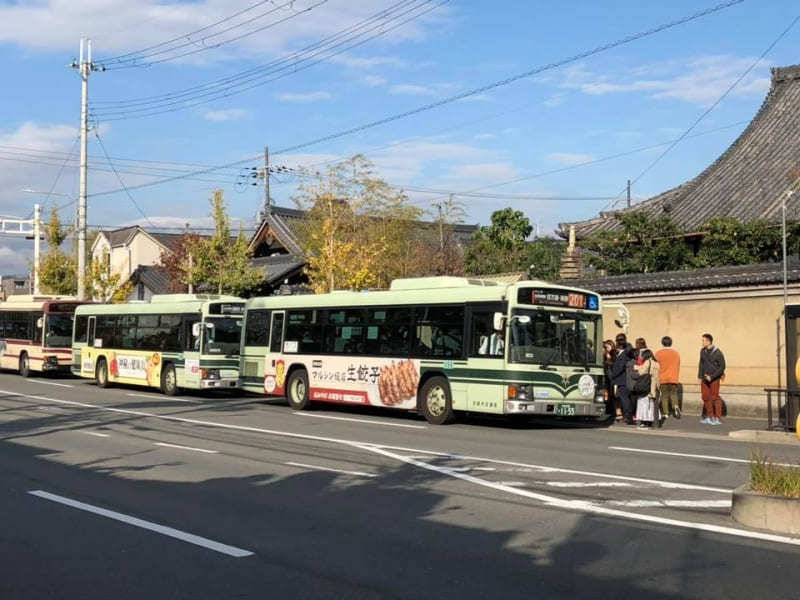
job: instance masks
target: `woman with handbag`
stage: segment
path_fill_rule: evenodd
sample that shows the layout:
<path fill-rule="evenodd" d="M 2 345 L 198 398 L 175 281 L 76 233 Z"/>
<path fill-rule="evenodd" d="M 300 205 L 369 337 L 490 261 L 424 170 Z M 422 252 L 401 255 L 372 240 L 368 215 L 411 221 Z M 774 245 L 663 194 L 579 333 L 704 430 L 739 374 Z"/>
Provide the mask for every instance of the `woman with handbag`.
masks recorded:
<path fill-rule="evenodd" d="M 649 428 L 655 423 L 661 424 L 658 405 L 660 367 L 652 352 L 646 348 L 640 351 L 641 364 L 635 365 L 633 369 L 635 373 L 633 393 L 636 403 L 636 416 L 640 428 Z"/>

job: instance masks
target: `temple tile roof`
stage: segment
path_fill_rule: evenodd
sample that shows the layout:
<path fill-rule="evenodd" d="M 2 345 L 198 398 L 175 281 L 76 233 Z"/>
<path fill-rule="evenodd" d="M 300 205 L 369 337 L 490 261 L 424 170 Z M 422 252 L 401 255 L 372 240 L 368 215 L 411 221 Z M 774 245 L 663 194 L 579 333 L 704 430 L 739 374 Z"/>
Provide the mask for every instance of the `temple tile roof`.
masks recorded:
<path fill-rule="evenodd" d="M 800 167 L 800 65 L 771 69 L 771 87 L 760 109 L 745 130 L 717 160 L 694 178 L 685 183 L 624 210 L 601 213 L 597 218 L 571 223 L 560 223 L 557 233 L 566 238 L 571 224 L 575 226 L 577 238 L 583 239 L 601 231 L 617 231 L 621 227 L 616 215 L 628 212 L 643 212 L 654 218 L 667 214 L 684 233 L 697 232 L 711 217 L 725 216 L 747 221 L 763 218 L 775 222 L 780 221 L 782 200 L 790 183 L 787 176 L 790 170 Z M 787 201 L 787 209 L 795 211 L 800 207 L 800 193 L 794 195 Z"/>
<path fill-rule="evenodd" d="M 558 283 L 590 290 L 602 295 L 613 296 L 638 293 L 675 292 L 700 291 L 718 288 L 749 287 L 780 285 L 783 281 L 782 263 L 759 263 L 761 264 L 742 265 L 664 272 L 628 274 L 624 275 L 565 280 Z M 800 283 L 800 262 L 790 261 L 787 267 L 787 283 Z"/>

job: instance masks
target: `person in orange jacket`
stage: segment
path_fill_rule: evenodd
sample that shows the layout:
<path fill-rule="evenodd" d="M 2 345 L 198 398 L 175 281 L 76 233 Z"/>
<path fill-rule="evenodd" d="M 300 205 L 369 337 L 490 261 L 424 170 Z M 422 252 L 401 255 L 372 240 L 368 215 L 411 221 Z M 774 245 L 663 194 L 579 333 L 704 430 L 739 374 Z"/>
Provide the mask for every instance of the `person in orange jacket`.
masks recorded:
<path fill-rule="evenodd" d="M 672 348 L 672 337 L 664 336 L 661 341 L 663 347 L 655 355 L 656 359 L 660 365 L 661 403 L 661 411 L 666 419 L 671 413 L 676 418 L 681 419 L 682 404 L 679 392 L 680 360 L 680 354 Z"/>

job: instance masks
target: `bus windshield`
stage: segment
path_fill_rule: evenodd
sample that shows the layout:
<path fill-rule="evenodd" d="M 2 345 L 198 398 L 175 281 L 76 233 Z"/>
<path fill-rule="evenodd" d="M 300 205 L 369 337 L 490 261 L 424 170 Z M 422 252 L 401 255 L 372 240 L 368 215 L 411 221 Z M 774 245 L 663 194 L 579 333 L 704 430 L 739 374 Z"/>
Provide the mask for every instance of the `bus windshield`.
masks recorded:
<path fill-rule="evenodd" d="M 205 354 L 215 354 L 238 355 L 240 347 L 243 316 L 238 317 L 207 317 L 205 321 L 206 325 L 203 337 L 203 347 L 202 352 Z M 210 323 L 214 327 L 207 327 Z"/>
<path fill-rule="evenodd" d="M 45 321 L 45 347 L 54 348 L 69 348 L 72 344 L 73 315 L 61 314 L 47 314 Z"/>
<path fill-rule="evenodd" d="M 543 310 L 515 310 L 512 314 L 509 331 L 510 341 L 510 362 L 548 365 L 553 364 L 575 366 L 585 366 L 596 365 L 598 361 L 597 342 L 599 315 Z"/>

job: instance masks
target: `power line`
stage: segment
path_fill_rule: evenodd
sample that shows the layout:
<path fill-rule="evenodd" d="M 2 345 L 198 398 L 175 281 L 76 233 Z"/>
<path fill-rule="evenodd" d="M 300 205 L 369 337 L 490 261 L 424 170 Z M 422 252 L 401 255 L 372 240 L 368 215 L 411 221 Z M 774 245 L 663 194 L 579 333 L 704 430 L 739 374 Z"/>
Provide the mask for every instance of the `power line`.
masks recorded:
<path fill-rule="evenodd" d="M 630 186 L 636 183 L 647 173 L 653 168 L 679 143 L 709 114 L 713 111 L 764 58 L 797 23 L 800 19 L 799 14 L 769 45 L 753 63 L 748 66 L 745 70 L 717 99 L 711 106 L 707 109 L 677 138 L 636 177 L 630 182 Z M 616 200 L 611 205 L 611 207 L 615 206 L 618 201 L 619 193 Z"/>
<path fill-rule="evenodd" d="M 131 202 L 144 219 L 153 227 L 155 227 L 133 197 L 123 181 L 121 176 L 117 171 L 107 152 L 103 142 L 96 128 L 94 132 L 102 150 L 122 187 L 126 193 Z"/>
<path fill-rule="evenodd" d="M 182 44 L 150 54 L 146 54 L 129 59 L 131 62 L 115 67 L 110 67 L 109 70 L 116 70 L 128 68 L 148 67 L 161 63 L 192 55 L 209 50 L 218 48 L 222 46 L 269 29 L 310 11 L 327 2 L 329 0 L 320 0 L 316 3 L 302 10 L 237 36 L 206 46 L 205 41 L 251 23 L 267 15 L 293 4 L 295 0 L 291 0 L 286 3 L 238 24 L 209 35 L 198 40 L 190 40 Z M 150 57 L 169 53 L 188 46 L 196 46 L 199 42 L 202 46 L 185 52 L 141 63 L 135 61 L 144 60 Z"/>
<path fill-rule="evenodd" d="M 420 107 L 342 131 L 324 136 L 307 142 L 284 148 L 272 154 L 284 154 L 345 136 L 437 108 L 456 101 L 507 85 L 522 79 L 562 66 L 643 38 L 714 13 L 743 2 L 745 0 L 730 0 L 716 6 L 693 14 L 617 40 L 560 60 L 481 87 L 472 89 Z M 129 188 L 134 189 L 175 181 L 187 176 L 202 174 L 215 170 L 258 160 L 253 158 L 236 161 L 208 169 L 199 170 L 183 176 L 175 176 Z M 121 190 L 109 190 L 94 194 L 94 196 L 107 195 Z"/>
<path fill-rule="evenodd" d="M 731 0 L 716 6 L 658 26 L 594 48 L 569 57 L 480 87 L 465 91 L 441 100 L 339 132 L 331 134 L 303 143 L 288 147 L 275 153 L 278 154 L 290 152 L 336 139 L 424 112 L 473 96 L 493 90 L 530 77 L 609 50 L 711 14 L 740 3 L 745 0 Z"/>
<path fill-rule="evenodd" d="M 240 78 L 267 70 L 275 66 L 288 62 L 293 64 L 300 60 L 304 54 L 344 37 L 378 20 L 386 18 L 399 9 L 422 0 L 402 0 L 395 4 L 363 20 L 281 58 L 206 83 L 193 86 L 182 90 L 124 100 L 101 100 L 94 102 L 96 106 L 102 107 L 107 105 L 111 107 L 116 106 L 120 107 L 152 103 L 189 95 L 193 92 L 226 85 Z"/>
<path fill-rule="evenodd" d="M 295 74 L 386 34 L 436 9 L 450 0 L 442 0 L 438 3 L 390 25 L 391 20 L 375 24 L 369 31 L 378 31 L 364 39 L 358 39 L 363 33 L 324 49 L 293 61 L 291 56 L 276 62 L 277 66 L 260 73 L 243 77 L 238 83 L 234 75 L 231 85 L 224 85 L 217 83 L 206 85 L 207 90 L 196 93 L 188 91 L 178 92 L 172 97 L 160 100 L 135 102 L 127 106 L 113 107 L 106 109 L 101 108 L 93 114 L 97 118 L 104 121 L 127 120 L 133 118 L 154 116 L 183 110 L 233 96 Z M 415 7 L 391 19 L 411 13 L 419 7 Z M 420 7 L 429 3 L 433 0 L 425 0 Z M 339 48 L 322 56 L 325 52 L 338 47 Z M 270 78 L 264 79 L 273 74 L 277 74 Z"/>
<path fill-rule="evenodd" d="M 76 135 L 69 153 L 61 165 L 57 174 L 50 188 L 45 197 L 43 205 L 43 210 L 45 210 L 62 174 L 67 163 L 75 152 L 78 143 L 80 139 L 80 135 Z M 32 218 L 33 212 L 28 215 L 28 219 Z"/>

